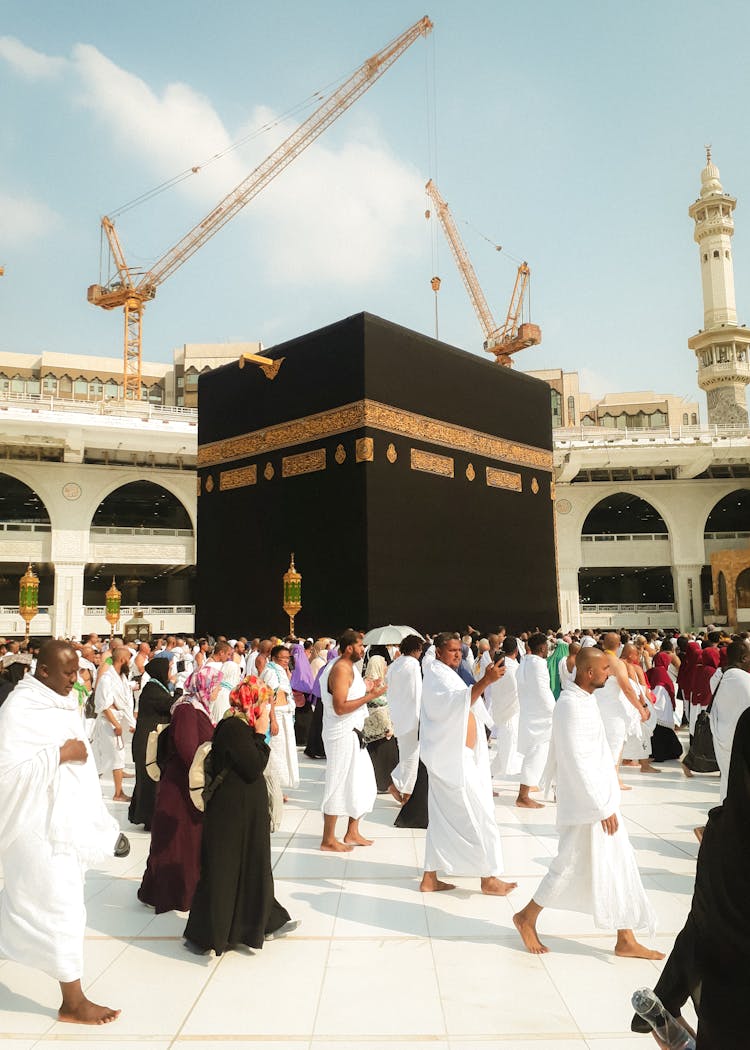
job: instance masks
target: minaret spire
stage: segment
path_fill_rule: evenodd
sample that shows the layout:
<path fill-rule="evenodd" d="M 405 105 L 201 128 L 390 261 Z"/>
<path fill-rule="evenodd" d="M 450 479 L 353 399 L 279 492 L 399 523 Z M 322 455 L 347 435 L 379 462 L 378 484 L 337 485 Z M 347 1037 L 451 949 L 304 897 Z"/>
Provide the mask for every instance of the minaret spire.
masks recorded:
<path fill-rule="evenodd" d="M 695 224 L 694 239 L 698 245 L 701 270 L 704 314 L 703 330 L 688 340 L 688 346 L 695 352 L 698 363 L 698 384 L 707 394 L 708 420 L 711 424 L 748 427 L 748 415 L 745 388 L 750 381 L 750 332 L 743 326 L 738 326 L 731 241 L 734 234 L 733 214 L 737 201 L 723 190 L 718 167 L 712 162 L 712 145 L 706 145 L 706 165 L 701 174 L 700 197 L 687 209 Z"/>

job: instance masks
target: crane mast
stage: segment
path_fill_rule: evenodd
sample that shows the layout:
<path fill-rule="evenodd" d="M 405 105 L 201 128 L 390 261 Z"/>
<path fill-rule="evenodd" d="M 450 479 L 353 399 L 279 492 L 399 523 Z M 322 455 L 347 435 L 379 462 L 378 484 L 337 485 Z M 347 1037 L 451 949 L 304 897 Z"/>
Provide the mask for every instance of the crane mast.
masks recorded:
<path fill-rule="evenodd" d="M 484 336 L 483 349 L 494 354 L 498 363 L 511 366 L 511 354 L 541 342 L 541 331 L 538 325 L 527 323 L 519 323 L 530 274 L 530 270 L 526 262 L 519 265 L 513 292 L 504 324 L 498 327 L 484 294 L 451 212 L 433 180 L 428 180 L 425 189 L 435 206 L 437 214 L 460 274 L 480 323 Z"/>
<path fill-rule="evenodd" d="M 106 215 L 100 223 L 109 244 L 117 275 L 108 285 L 90 285 L 87 294 L 88 301 L 107 310 L 123 307 L 125 320 L 123 396 L 139 399 L 141 395 L 142 319 L 146 302 L 154 298 L 158 287 L 212 237 L 375 83 L 419 37 L 428 35 L 434 24 L 425 16 L 368 59 L 337 89 L 278 147 L 143 275 L 137 278 L 128 266 L 113 221 Z"/>

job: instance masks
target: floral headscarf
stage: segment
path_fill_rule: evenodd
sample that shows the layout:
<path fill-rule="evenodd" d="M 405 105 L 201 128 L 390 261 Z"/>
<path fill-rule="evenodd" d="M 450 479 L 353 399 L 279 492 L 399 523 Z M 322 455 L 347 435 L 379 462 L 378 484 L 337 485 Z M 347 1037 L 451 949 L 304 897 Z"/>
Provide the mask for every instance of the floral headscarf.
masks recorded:
<path fill-rule="evenodd" d="M 214 666 L 205 665 L 189 675 L 185 682 L 184 692 L 171 708 L 172 715 L 178 705 L 185 703 L 190 704 L 198 710 L 203 712 L 211 719 L 210 707 L 215 692 L 220 686 L 222 678 L 222 670 Z"/>
<path fill-rule="evenodd" d="M 256 676 L 249 674 L 230 694 L 230 702 L 233 708 L 241 712 L 245 717 L 251 727 L 255 725 L 262 705 L 272 703 L 274 695 L 269 686 Z"/>

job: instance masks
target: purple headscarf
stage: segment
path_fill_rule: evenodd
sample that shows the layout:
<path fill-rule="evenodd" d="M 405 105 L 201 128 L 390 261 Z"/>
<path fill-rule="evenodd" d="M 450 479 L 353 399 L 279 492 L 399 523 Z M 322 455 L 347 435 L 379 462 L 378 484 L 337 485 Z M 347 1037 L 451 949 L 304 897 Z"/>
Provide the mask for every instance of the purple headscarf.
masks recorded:
<path fill-rule="evenodd" d="M 328 663 L 335 659 L 337 659 L 339 655 L 337 647 L 335 646 L 328 650 L 326 665 L 325 663 L 318 672 L 314 680 L 311 692 L 313 697 L 317 699 L 321 699 L 320 681 L 319 681 L 322 674 L 326 669 Z"/>
<path fill-rule="evenodd" d="M 292 647 L 291 654 L 294 661 L 294 666 L 290 677 L 292 690 L 308 695 L 312 692 L 314 680 L 310 663 L 303 646 L 298 643 Z"/>

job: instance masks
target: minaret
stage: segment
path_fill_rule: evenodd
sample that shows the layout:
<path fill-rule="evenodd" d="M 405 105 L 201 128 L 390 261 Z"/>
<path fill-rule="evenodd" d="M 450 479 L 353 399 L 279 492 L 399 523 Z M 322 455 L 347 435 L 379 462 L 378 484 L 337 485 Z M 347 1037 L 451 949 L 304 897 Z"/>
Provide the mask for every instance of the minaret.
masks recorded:
<path fill-rule="evenodd" d="M 704 329 L 688 340 L 688 345 L 695 353 L 698 363 L 698 385 L 707 393 L 708 423 L 737 427 L 748 427 L 748 412 L 745 389 L 750 380 L 750 333 L 746 327 L 737 325 L 731 239 L 734 233 L 733 213 L 737 200 L 725 193 L 721 184 L 719 170 L 711 159 L 711 146 L 706 148 L 708 162 L 702 172 L 700 197 L 689 207 L 689 214 L 695 223 L 694 238 L 699 247 L 704 311 Z"/>

